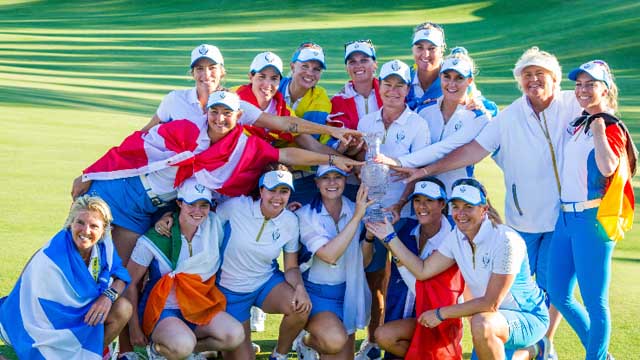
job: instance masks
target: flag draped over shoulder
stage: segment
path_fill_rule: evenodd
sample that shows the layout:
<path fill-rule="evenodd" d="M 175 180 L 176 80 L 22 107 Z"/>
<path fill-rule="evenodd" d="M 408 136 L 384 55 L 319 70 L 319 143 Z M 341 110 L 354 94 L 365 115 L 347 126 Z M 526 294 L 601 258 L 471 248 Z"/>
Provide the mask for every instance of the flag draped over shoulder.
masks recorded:
<path fill-rule="evenodd" d="M 11 345 L 20 359 L 102 359 L 104 332 L 104 325 L 88 326 L 84 321 L 84 317 L 94 302 L 108 286 L 113 276 L 129 284 L 130 278 L 114 248 L 111 238 L 107 238 L 95 245 L 99 247 L 100 261 L 101 266 L 97 283 L 92 276 L 74 244 L 69 230 L 65 229 L 59 232 L 42 248 L 38 250 L 26 266 L 11 293 L 0 301 L 0 321 L 3 336 Z"/>
<path fill-rule="evenodd" d="M 417 323 L 410 346 L 405 359 L 416 360 L 462 360 L 462 354 L 461 341 L 463 333 L 462 320 L 457 318 L 455 319 L 447 319 L 434 328 L 429 328 Z M 418 318 L 423 312 L 445 306 L 456 304 L 459 297 L 464 291 L 464 281 L 456 264 L 452 267 L 432 278 L 416 282 L 416 317 Z"/>
<path fill-rule="evenodd" d="M 623 239 L 625 232 L 630 230 L 633 224 L 635 203 L 632 183 L 631 182 L 631 162 L 635 162 L 635 149 L 627 129 L 617 118 L 611 116 L 611 118 L 605 117 L 605 120 L 608 124 L 606 131 L 608 141 L 611 148 L 619 158 L 619 164 L 613 175 L 609 179 L 609 183 L 601 202 L 596 217 L 603 227 L 610 239 L 617 241 Z M 618 120 L 614 122 L 610 118 Z"/>
<path fill-rule="evenodd" d="M 265 141 L 244 131 L 241 126 L 237 126 L 221 139 L 211 145 L 206 129 L 200 129 L 193 123 L 187 120 L 176 120 L 153 127 L 148 133 L 138 131 L 129 136 L 118 146 L 113 148 L 83 172 L 83 180 L 108 180 L 136 176 L 168 168 L 172 166 L 179 167 L 174 183 L 176 188 L 191 176 L 195 176 L 201 184 L 224 195 L 235 196 L 247 194 L 257 186 L 259 176 L 268 163 L 278 161 L 279 155 L 278 151 Z"/>
<path fill-rule="evenodd" d="M 152 228 L 143 236 L 139 240 L 153 252 L 156 260 L 164 262 L 167 268 L 173 269 L 173 271 L 165 274 L 154 284 L 144 309 L 142 329 L 145 334 L 150 336 L 159 318 L 171 290 L 175 286 L 176 298 L 180 307 L 180 311 L 186 320 L 199 325 L 207 325 L 217 313 L 224 310 L 226 306 L 226 299 L 215 284 L 215 272 L 218 270 L 208 251 L 209 241 L 203 242 L 204 250 L 178 264 L 181 245 L 181 237 L 177 215 L 175 213 L 171 239 L 159 234 Z M 209 239 L 216 235 L 208 233 L 203 233 L 201 239 Z M 209 227 L 203 227 L 201 231 L 211 231 Z"/>

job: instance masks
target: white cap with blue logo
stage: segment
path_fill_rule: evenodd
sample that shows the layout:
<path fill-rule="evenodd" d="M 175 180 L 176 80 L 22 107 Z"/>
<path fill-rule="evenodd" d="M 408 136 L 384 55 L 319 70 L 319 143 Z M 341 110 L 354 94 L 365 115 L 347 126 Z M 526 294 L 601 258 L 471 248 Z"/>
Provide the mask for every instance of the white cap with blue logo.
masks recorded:
<path fill-rule="evenodd" d="M 453 70 L 457 72 L 464 77 L 467 78 L 473 77 L 473 71 L 472 66 L 470 62 L 463 58 L 453 57 L 449 57 L 442 64 L 440 72 L 441 74 L 449 70 Z"/>
<path fill-rule="evenodd" d="M 604 61 L 600 60 L 594 60 L 583 64 L 579 67 L 569 72 L 568 77 L 571 80 L 576 81 L 578 76 L 581 72 L 585 72 L 595 80 L 604 82 L 608 89 L 611 85 L 612 79 L 608 69 L 608 65 Z"/>
<path fill-rule="evenodd" d="M 416 182 L 413 193 L 409 196 L 409 200 L 418 195 L 424 196 L 432 200 L 437 200 L 442 199 L 446 201 L 446 192 L 441 186 L 434 182 L 427 180 Z"/>
<path fill-rule="evenodd" d="M 199 183 L 197 181 L 195 177 L 191 177 L 183 182 L 178 189 L 177 194 L 177 199 L 186 203 L 191 204 L 195 203 L 196 201 L 203 200 L 211 204 L 212 202 L 212 193 L 210 189 Z"/>
<path fill-rule="evenodd" d="M 273 52 L 268 51 L 266 52 L 262 52 L 255 56 L 250 66 L 250 71 L 254 73 L 260 72 L 267 67 L 273 67 L 277 72 L 282 77 L 283 65 L 281 58 Z"/>
<path fill-rule="evenodd" d="M 218 105 L 222 105 L 233 111 L 237 111 L 240 107 L 240 99 L 237 94 L 223 90 L 219 90 L 212 93 L 209 97 L 207 104 L 207 108 L 211 108 L 213 106 Z"/>
<path fill-rule="evenodd" d="M 293 177 L 290 171 L 276 170 L 267 172 L 260 177 L 259 183 L 259 187 L 264 187 L 269 190 L 273 190 L 279 186 L 285 186 L 289 187 L 294 192 Z"/>
<path fill-rule="evenodd" d="M 345 44 L 345 50 L 344 59 L 345 63 L 346 63 L 350 55 L 358 52 L 363 54 L 375 60 L 376 58 L 375 49 L 371 41 L 372 40 L 358 40 L 356 41 L 349 42 Z"/>
<path fill-rule="evenodd" d="M 206 58 L 212 61 L 216 64 L 224 65 L 224 61 L 221 53 L 219 49 L 215 46 L 207 44 L 202 44 L 192 50 L 191 55 L 191 67 L 193 67 L 198 60 L 202 58 Z"/>
<path fill-rule="evenodd" d="M 474 206 L 483 205 L 487 203 L 486 197 L 482 188 L 482 186 L 477 180 L 469 178 L 470 179 L 460 179 L 455 181 L 452 188 L 451 194 L 449 198 L 449 202 L 456 200 L 461 200 L 465 202 Z"/>
<path fill-rule="evenodd" d="M 337 167 L 328 165 L 319 165 L 316 172 L 316 178 L 324 176 L 326 174 L 333 172 L 337 173 L 343 176 L 348 176 L 348 173 L 341 169 Z"/>
<path fill-rule="evenodd" d="M 392 75 L 395 75 L 401 78 L 404 82 L 408 84 L 411 82 L 411 78 L 410 69 L 408 65 L 403 62 L 399 60 L 393 60 L 388 62 L 383 65 L 380 71 L 380 80 L 383 80 Z"/>
<path fill-rule="evenodd" d="M 434 45 L 438 47 L 443 46 L 444 42 L 444 36 L 443 32 L 436 28 L 424 28 L 419 30 L 414 33 L 412 44 L 414 45 L 420 41 L 426 40 L 430 42 Z"/>
<path fill-rule="evenodd" d="M 300 50 L 296 51 L 292 57 L 291 62 L 306 62 L 314 60 L 319 62 L 324 70 L 326 69 L 325 58 L 323 50 L 320 46 L 316 45 L 314 46 L 302 47 Z"/>

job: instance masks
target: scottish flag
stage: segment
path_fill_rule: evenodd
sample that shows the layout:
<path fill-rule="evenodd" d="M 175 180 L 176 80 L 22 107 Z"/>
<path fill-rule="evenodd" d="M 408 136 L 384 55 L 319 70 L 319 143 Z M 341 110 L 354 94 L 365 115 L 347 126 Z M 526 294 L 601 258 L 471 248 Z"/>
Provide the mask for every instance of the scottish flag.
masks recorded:
<path fill-rule="evenodd" d="M 42 248 L 36 252 L 23 271 L 14 288 L 8 296 L 0 299 L 0 334 L 5 342 L 12 346 L 20 359 L 102 359 L 104 325 L 90 326 L 84 323 L 84 316 L 94 302 L 110 284 L 112 276 L 129 283 L 130 278 L 114 248 L 111 237 L 97 243 L 101 266 L 97 282 L 92 276 L 74 244 L 69 229 L 62 229 Z"/>

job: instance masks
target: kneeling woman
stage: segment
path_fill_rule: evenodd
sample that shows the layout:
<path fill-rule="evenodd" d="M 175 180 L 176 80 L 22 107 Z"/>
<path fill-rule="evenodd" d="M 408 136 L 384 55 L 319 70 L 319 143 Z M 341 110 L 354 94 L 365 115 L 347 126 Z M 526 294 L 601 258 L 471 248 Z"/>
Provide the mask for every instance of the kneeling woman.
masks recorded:
<path fill-rule="evenodd" d="M 487 216 L 488 208 L 485 189 L 477 180 L 464 178 L 454 182 L 449 200 L 456 229 L 444 241 L 432 255 L 423 261 L 405 247 L 397 237 L 390 223 L 367 223 L 367 228 L 386 244 L 397 258 L 420 280 L 428 279 L 457 264 L 470 291 L 473 299 L 460 304 L 441 307 L 421 314 L 417 323 L 432 328 L 438 326 L 446 319 L 470 316 L 471 330 L 474 347 L 479 359 L 505 358 L 505 349 L 520 349 L 534 344 L 543 337 L 549 324 L 548 311 L 544 303 L 544 295 L 531 278 L 525 244 L 517 232 L 506 226 L 494 224 Z"/>
<path fill-rule="evenodd" d="M 370 312 L 371 296 L 366 280 L 364 266 L 371 260 L 373 249 L 373 239 L 360 242 L 361 222 L 368 204 L 366 187 L 361 186 L 358 192 L 355 204 L 343 196 L 346 183 L 347 173 L 338 168 L 322 165 L 317 170 L 315 180 L 319 193 L 310 203 L 296 212 L 300 220 L 300 231 L 301 241 L 307 251 L 302 254 L 303 259 L 306 252 L 310 255 L 309 260 L 303 264 L 305 285 L 313 305 L 307 327 L 309 335 L 298 340 L 295 347 L 299 357 L 307 359 L 306 354 L 312 353 L 311 347 L 323 355 L 323 359 L 352 359 L 354 351 L 355 330 L 364 328 L 367 324 Z"/>
<path fill-rule="evenodd" d="M 149 345 L 148 352 L 154 356 L 163 356 L 169 359 L 183 359 L 196 350 L 228 350 L 237 347 L 244 338 L 241 324 L 223 310 L 225 306 L 225 298 L 215 285 L 215 275 L 220 265 L 219 249 L 223 238 L 222 226 L 216 214 L 210 212 L 212 192 L 191 178 L 184 182 L 177 194 L 179 211 L 171 229 L 171 237 L 166 237 L 151 229 L 138 240 L 127 267 L 132 277 L 133 286 L 129 287 L 126 294 L 134 306 L 134 315 L 128 323 L 132 344 L 140 346 Z M 137 283 L 142 280 L 148 269 L 150 279 L 144 289 L 141 302 L 138 298 Z"/>
<path fill-rule="evenodd" d="M 120 333 L 131 315 L 131 305 L 125 298 L 119 298 L 130 278 L 115 249 L 109 233 L 112 216 L 109 207 L 101 198 L 85 195 L 76 199 L 72 205 L 64 228 L 60 231 L 29 260 L 12 292 L 0 300 L 0 340 L 14 349 L 19 359 L 102 359 L 103 349 Z"/>
<path fill-rule="evenodd" d="M 256 358 L 251 345 L 249 322 L 251 306 L 257 306 L 267 313 L 284 314 L 280 327 L 278 341 L 271 358 L 276 359 L 285 359 L 296 335 L 302 330 L 308 319 L 311 303 L 304 286 L 298 266 L 297 253 L 299 249 L 299 226 L 297 217 L 291 212 L 285 209 L 293 188 L 292 174 L 284 166 L 278 164 L 274 170 L 264 173 L 259 180 L 260 200 L 255 200 L 246 196 L 232 198 L 217 206 L 216 212 L 223 223 L 228 234 L 223 245 L 223 260 L 219 275 L 219 285 L 227 300 L 227 312 L 243 324 L 245 337 L 244 342 L 237 348 L 224 354 L 224 359 L 239 359 L 243 360 Z M 277 260 L 282 250 L 284 253 L 284 274 L 279 270 Z"/>
<path fill-rule="evenodd" d="M 385 317 L 385 324 L 376 330 L 376 338 L 382 348 L 386 350 L 384 359 L 395 359 L 399 357 L 407 359 L 462 359 L 461 341 L 462 337 L 462 323 L 460 319 L 451 319 L 435 329 L 416 327 L 416 316 L 435 307 L 455 304 L 464 289 L 464 282 L 456 265 L 428 280 L 417 281 L 401 262 L 394 256 L 387 293 L 387 299 Z M 413 254 L 425 259 L 435 251 L 452 232 L 452 227 L 445 214 L 447 205 L 445 185 L 435 177 L 430 177 L 416 183 L 413 192 L 409 198 L 417 220 L 409 219 L 398 233 L 398 237 Z"/>

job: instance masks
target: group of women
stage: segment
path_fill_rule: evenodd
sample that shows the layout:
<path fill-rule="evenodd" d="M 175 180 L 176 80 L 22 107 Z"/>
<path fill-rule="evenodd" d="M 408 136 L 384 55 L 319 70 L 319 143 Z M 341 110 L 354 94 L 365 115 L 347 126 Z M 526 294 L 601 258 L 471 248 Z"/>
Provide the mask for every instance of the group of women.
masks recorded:
<path fill-rule="evenodd" d="M 132 346 L 146 346 L 150 359 L 198 359 L 214 349 L 227 359 L 253 359 L 250 320 L 252 307 L 283 315 L 271 359 L 284 359 L 293 345 L 301 359 L 353 359 L 356 330 L 368 327 L 368 336 L 355 356 L 361 359 L 386 359 L 461 359 L 462 318 L 469 318 L 475 357 L 482 359 L 557 359 L 552 340 L 562 314 L 577 333 L 589 359 L 607 359 L 611 325 L 608 302 L 612 249 L 632 224 L 634 203 L 630 178 L 635 172 L 637 153 L 625 125 L 617 117 L 617 88 L 609 66 L 601 60 L 588 61 L 568 74 L 576 84 L 574 93 L 560 91 L 561 71 L 556 57 L 535 47 L 526 50 L 512 71 L 523 95 L 501 111 L 477 89 L 475 64 L 465 48 L 455 47 L 447 56 L 444 29 L 429 21 L 414 28 L 411 42 L 415 65 L 392 59 L 378 69 L 376 49 L 369 39 L 345 43 L 344 62 L 350 80 L 331 100 L 318 82 L 326 65 L 323 49 L 316 43 L 301 43 L 290 60 L 290 77 L 285 78 L 283 61 L 271 51 L 259 53 L 249 65 L 249 83 L 230 90 L 220 87 L 225 74 L 224 59 L 218 48 L 204 43 L 192 50 L 190 66 L 195 88 L 173 91 L 164 98 L 150 122 L 88 167 L 73 185 L 74 204 L 65 227 L 30 260 L 13 291 L 0 302 L 0 337 L 23 358 L 100 358 L 108 355 L 108 344 L 120 333 L 120 359 L 137 358 Z M 383 222 L 362 221 L 370 201 L 366 185 L 359 185 L 359 171 L 366 154 L 362 133 L 378 133 L 383 139 L 376 162 L 388 165 L 402 181 L 392 181 L 381 202 L 394 217 Z M 506 226 L 490 203 L 486 188 L 473 178 L 473 164 L 490 154 L 504 172 L 506 191 Z M 44 268 L 58 273 L 47 285 L 32 275 Z M 575 283 L 579 283 L 584 306 L 574 298 Z"/>

